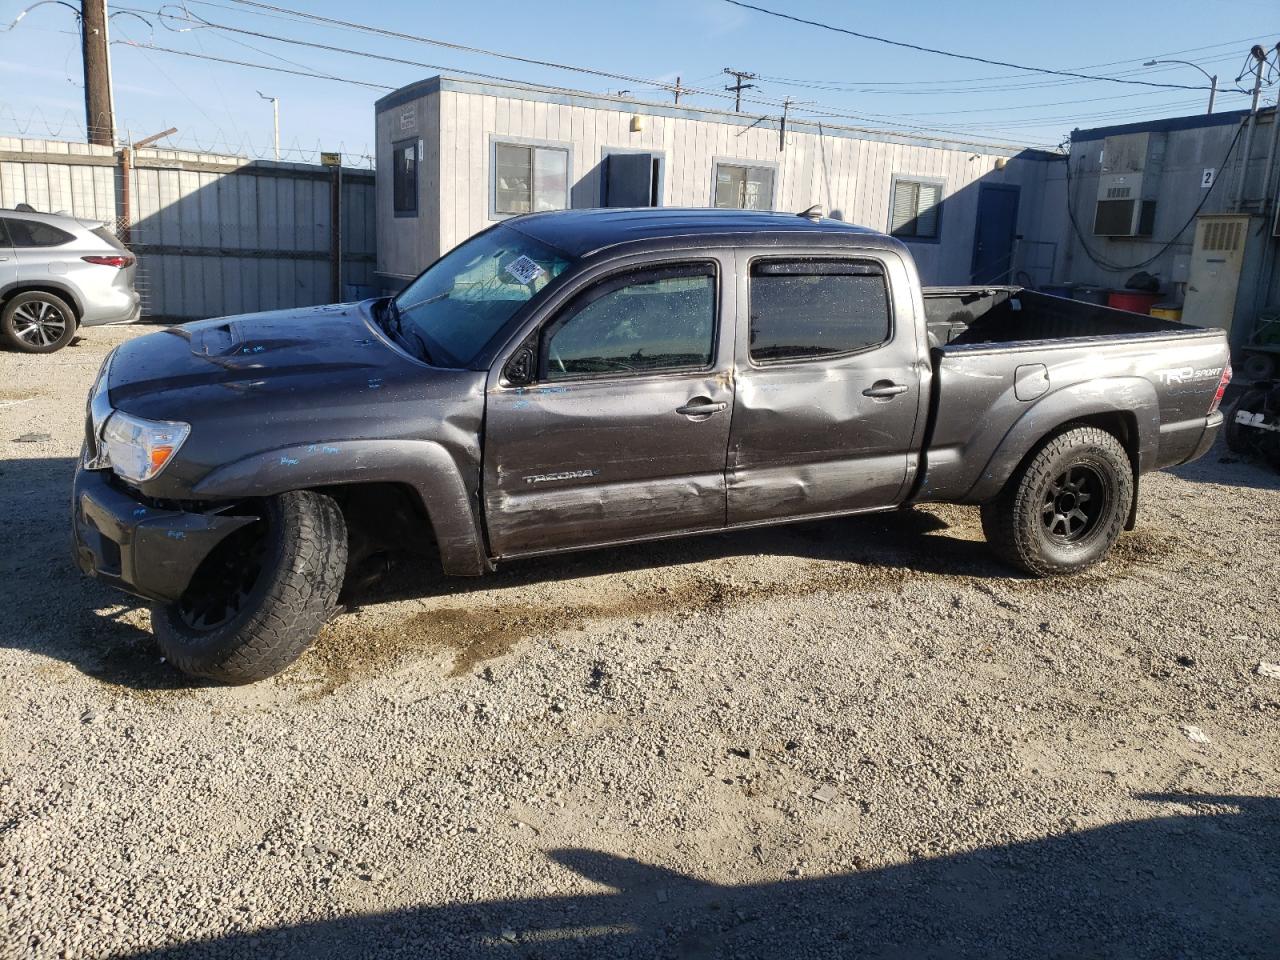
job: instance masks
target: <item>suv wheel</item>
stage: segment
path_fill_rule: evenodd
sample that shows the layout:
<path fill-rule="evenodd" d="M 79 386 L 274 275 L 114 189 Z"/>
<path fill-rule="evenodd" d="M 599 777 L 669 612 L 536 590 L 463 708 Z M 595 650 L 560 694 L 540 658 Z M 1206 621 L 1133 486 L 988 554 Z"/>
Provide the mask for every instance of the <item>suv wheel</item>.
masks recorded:
<path fill-rule="evenodd" d="M 1128 515 L 1133 492 L 1132 467 L 1126 452 L 1115 436 L 1097 427 L 1070 428 L 1049 440 L 1010 480 L 997 499 L 981 506 L 983 529 L 988 541 L 1003 560 L 1039 577 L 1076 573 L 1102 560 L 1118 539 Z"/>
<path fill-rule="evenodd" d="M 6 302 L 0 317 L 0 330 L 8 344 L 20 351 L 30 353 L 51 353 L 67 345 L 75 335 L 77 327 L 75 314 L 67 302 L 55 295 L 44 291 L 29 291 L 15 295 Z"/>
<path fill-rule="evenodd" d="M 332 498 L 309 490 L 272 496 L 263 502 L 262 519 L 233 533 L 208 556 L 197 571 L 185 594 L 176 603 L 152 606 L 152 623 L 159 648 L 173 665 L 185 673 L 230 684 L 244 684 L 269 677 L 288 667 L 312 644 L 326 620 L 334 613 L 346 566 L 348 543 L 342 511 Z"/>

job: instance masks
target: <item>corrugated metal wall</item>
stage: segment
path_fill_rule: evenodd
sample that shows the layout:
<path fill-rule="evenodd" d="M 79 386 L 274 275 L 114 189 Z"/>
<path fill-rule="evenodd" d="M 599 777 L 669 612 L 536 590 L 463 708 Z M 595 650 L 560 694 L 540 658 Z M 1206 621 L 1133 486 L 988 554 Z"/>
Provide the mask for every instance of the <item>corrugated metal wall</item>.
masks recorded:
<path fill-rule="evenodd" d="M 330 302 L 332 295 L 332 169 L 313 165 L 249 161 L 240 158 L 148 149 L 138 150 L 130 173 L 131 223 L 123 224 L 123 178 L 117 155 L 108 148 L 75 143 L 0 138 L 0 208 L 26 202 L 40 212 L 66 211 L 80 217 L 105 221 L 121 232 L 128 226 L 128 243 L 139 258 L 139 285 L 146 317 L 188 319 Z M 342 171 L 343 299 L 352 285 L 371 285 L 375 261 L 374 180 L 370 171 Z"/>

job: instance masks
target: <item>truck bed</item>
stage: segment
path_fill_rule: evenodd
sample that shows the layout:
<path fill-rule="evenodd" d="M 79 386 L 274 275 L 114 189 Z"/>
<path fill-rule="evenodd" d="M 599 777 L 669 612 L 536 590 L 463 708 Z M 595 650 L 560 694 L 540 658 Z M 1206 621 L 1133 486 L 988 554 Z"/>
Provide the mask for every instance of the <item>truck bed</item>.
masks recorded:
<path fill-rule="evenodd" d="M 991 346 L 1073 339 L 1084 339 L 1200 333 L 1198 328 L 1167 320 L 1049 295 L 1017 287 L 924 287 L 923 294 L 931 347 Z"/>

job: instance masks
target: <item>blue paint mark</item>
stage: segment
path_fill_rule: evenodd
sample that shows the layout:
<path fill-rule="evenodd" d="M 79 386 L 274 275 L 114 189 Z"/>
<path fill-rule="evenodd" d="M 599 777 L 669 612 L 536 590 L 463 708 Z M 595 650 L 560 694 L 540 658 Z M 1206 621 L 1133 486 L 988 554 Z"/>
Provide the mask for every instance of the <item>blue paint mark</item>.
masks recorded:
<path fill-rule="evenodd" d="M 320 451 L 324 454 L 335 454 L 339 452 L 339 450 L 337 447 L 329 446 L 323 446 Z"/>
<path fill-rule="evenodd" d="M 280 465 L 297 465 L 300 461 L 297 459 L 282 455 L 280 458 Z"/>
<path fill-rule="evenodd" d="M 375 378 L 369 378 L 367 381 L 367 385 L 368 389 L 380 389 L 383 384 L 383 378 L 379 377 Z"/>
<path fill-rule="evenodd" d="M 370 346 L 373 342 L 371 339 L 365 338 L 363 339 L 358 339 L 354 341 L 355 345 L 360 346 Z"/>
<path fill-rule="evenodd" d="M 265 347 L 261 345 L 242 347 L 241 354 L 260 353 L 265 351 Z"/>
<path fill-rule="evenodd" d="M 168 530 L 166 534 L 168 538 L 176 540 L 186 540 L 186 532 L 179 530 Z"/>
<path fill-rule="evenodd" d="M 526 399 L 515 400 L 513 404 L 513 409 L 521 410 L 531 407 L 531 402 Z"/>
<path fill-rule="evenodd" d="M 138 517 L 144 516 L 148 512 L 146 507 L 140 507 L 133 510 L 133 516 Z"/>

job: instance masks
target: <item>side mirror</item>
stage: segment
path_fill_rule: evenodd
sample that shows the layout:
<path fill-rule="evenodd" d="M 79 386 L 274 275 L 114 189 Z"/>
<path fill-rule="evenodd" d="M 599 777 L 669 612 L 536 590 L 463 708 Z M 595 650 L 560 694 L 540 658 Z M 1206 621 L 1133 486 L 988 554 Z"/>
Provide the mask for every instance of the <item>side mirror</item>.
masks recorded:
<path fill-rule="evenodd" d="M 507 363 L 503 372 L 504 378 L 510 383 L 517 386 L 524 386 L 533 382 L 535 373 L 535 361 L 534 352 L 531 346 L 525 345 L 520 347 Z"/>

